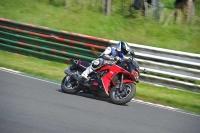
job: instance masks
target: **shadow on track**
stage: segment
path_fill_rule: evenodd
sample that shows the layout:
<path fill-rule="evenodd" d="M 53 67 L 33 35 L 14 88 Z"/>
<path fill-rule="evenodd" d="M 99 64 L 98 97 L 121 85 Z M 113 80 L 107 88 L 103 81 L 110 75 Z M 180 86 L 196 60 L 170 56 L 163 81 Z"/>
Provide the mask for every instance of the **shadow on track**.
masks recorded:
<path fill-rule="evenodd" d="M 83 97 L 95 100 L 107 102 L 115 105 L 117 104 L 112 103 L 110 99 L 111 98 L 108 98 L 96 97 L 91 94 L 87 94 L 82 92 L 80 92 L 76 94 L 70 94 L 64 93 L 61 89 L 57 89 L 57 91 L 68 95 L 74 95 Z M 125 105 L 118 105 L 121 106 L 130 106 L 127 104 L 123 104 Z"/>

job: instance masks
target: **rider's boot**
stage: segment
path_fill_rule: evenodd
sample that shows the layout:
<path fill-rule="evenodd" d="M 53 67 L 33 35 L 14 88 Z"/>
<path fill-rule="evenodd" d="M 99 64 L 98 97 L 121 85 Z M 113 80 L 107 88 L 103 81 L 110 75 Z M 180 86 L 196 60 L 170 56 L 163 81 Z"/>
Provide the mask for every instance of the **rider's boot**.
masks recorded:
<path fill-rule="evenodd" d="M 81 77 L 85 79 L 86 80 L 88 80 L 88 75 L 92 72 L 93 72 L 92 66 L 90 64 L 90 66 L 86 68 L 86 69 L 81 75 Z"/>

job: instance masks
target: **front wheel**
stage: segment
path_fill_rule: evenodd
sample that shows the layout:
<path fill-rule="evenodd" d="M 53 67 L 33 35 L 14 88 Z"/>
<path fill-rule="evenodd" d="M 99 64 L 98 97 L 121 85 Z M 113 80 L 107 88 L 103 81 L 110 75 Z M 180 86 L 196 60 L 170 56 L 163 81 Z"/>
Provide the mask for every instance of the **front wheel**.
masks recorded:
<path fill-rule="evenodd" d="M 70 76 L 66 75 L 63 79 L 62 81 L 61 88 L 63 92 L 71 94 L 75 94 L 80 91 L 79 87 L 79 83 L 74 79 L 73 80 Z"/>
<path fill-rule="evenodd" d="M 111 101 L 115 104 L 117 104 L 121 105 L 126 103 L 130 101 L 134 96 L 136 92 L 136 87 L 134 83 L 126 83 L 122 86 L 123 88 L 121 92 L 119 89 L 119 88 L 114 87 L 111 89 L 110 96 Z"/>

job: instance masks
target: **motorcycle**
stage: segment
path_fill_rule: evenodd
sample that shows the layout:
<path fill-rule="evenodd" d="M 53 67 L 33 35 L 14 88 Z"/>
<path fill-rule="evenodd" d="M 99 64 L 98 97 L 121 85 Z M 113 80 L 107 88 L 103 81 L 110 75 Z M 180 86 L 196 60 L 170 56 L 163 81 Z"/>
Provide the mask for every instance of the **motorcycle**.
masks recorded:
<path fill-rule="evenodd" d="M 71 63 L 73 64 L 64 71 L 66 75 L 63 79 L 61 84 L 61 88 L 64 93 L 73 94 L 75 94 L 81 91 L 88 94 L 92 94 L 97 97 L 106 97 L 110 98 L 113 103 L 121 105 L 126 103 L 130 101 L 134 96 L 136 92 L 136 85 L 139 81 L 139 77 L 140 73 L 139 70 L 139 66 L 137 62 L 133 57 L 134 56 L 134 52 L 132 50 L 130 58 L 129 59 L 121 61 L 117 61 L 114 63 L 105 65 L 98 69 L 88 75 L 88 80 L 82 80 L 80 74 L 91 64 L 88 62 L 80 59 L 78 60 L 70 59 Z"/>

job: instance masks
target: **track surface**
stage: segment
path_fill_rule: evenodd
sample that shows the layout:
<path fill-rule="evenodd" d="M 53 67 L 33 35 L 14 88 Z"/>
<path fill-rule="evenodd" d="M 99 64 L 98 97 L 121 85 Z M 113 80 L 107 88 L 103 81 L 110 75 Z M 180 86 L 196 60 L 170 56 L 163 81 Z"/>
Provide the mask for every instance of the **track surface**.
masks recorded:
<path fill-rule="evenodd" d="M 127 105 L 121 106 L 110 103 L 109 100 L 105 99 L 96 98 L 90 95 L 78 94 L 80 95 L 71 95 L 62 93 L 58 84 L 55 84 L 6 72 L 0 70 L 0 132 L 3 133 L 200 133 L 200 116 L 192 115 L 151 106 L 133 102 L 129 102 Z"/>

